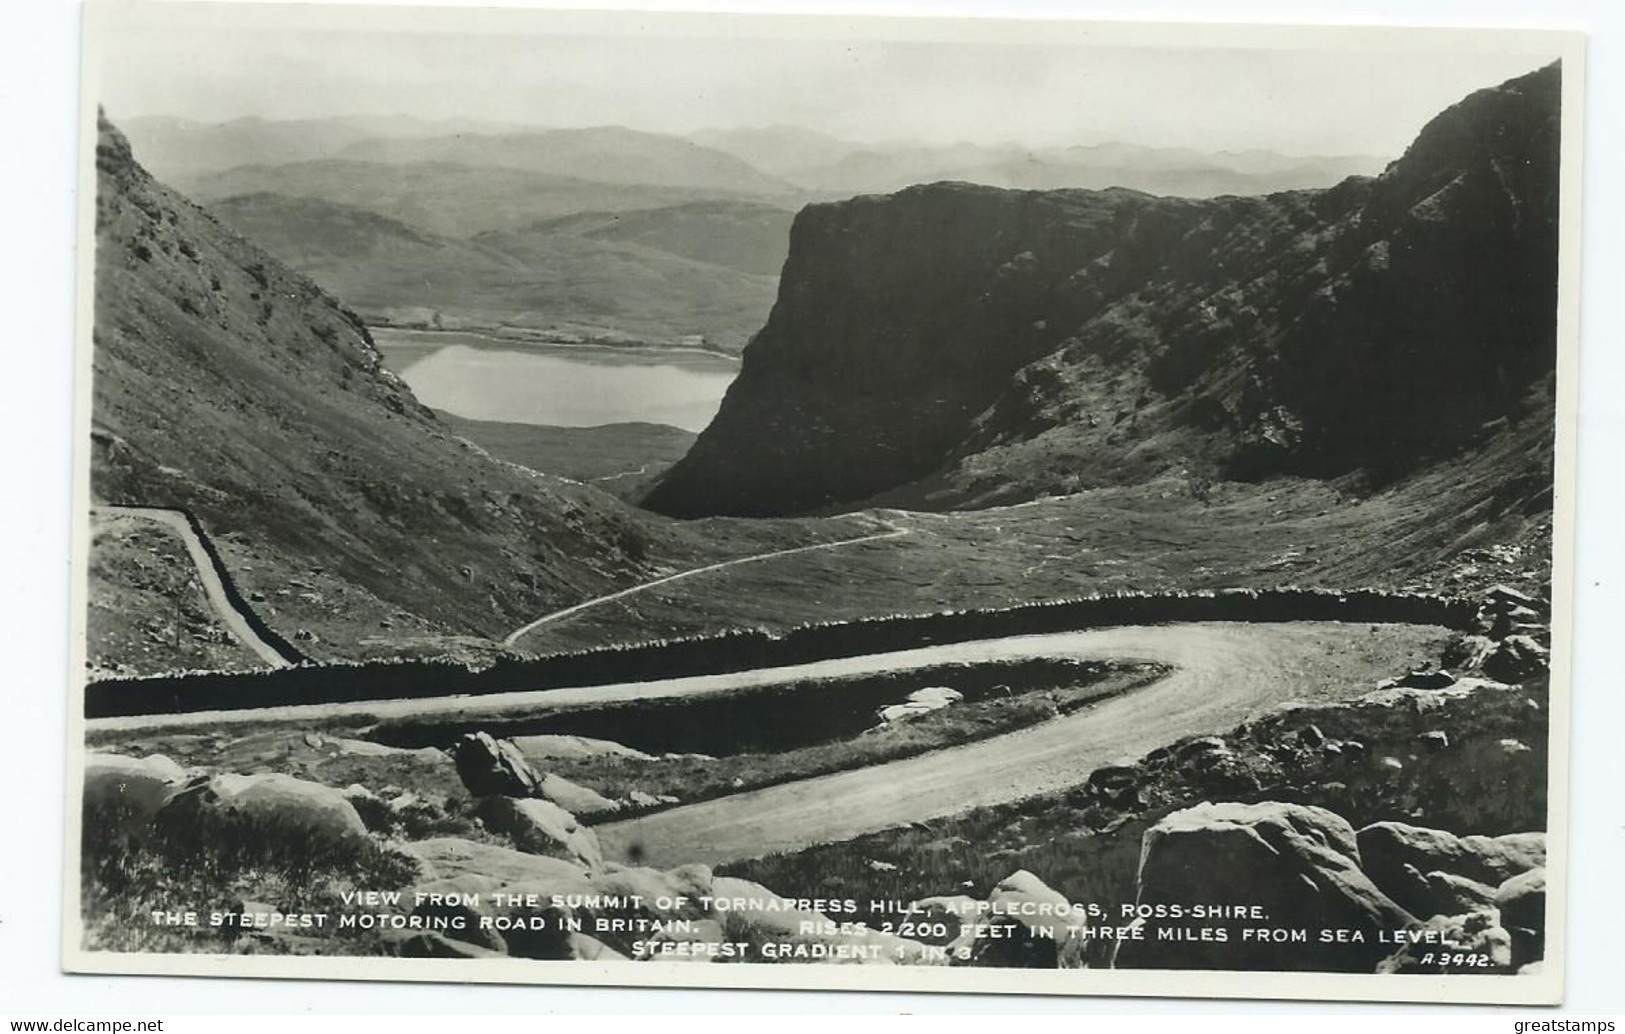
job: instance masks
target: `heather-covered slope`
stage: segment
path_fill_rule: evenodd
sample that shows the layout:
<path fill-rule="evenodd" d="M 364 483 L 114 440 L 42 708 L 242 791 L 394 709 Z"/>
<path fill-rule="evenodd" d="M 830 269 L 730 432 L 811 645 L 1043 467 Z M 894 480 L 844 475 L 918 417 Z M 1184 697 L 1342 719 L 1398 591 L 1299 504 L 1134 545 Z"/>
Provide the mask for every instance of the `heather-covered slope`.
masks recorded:
<path fill-rule="evenodd" d="M 1550 382 L 1554 366 L 1559 69 L 1555 65 L 1472 95 L 1428 123 L 1406 154 L 1376 179 L 1351 179 L 1329 190 L 1197 200 L 1152 197 L 1127 190 L 1018 192 L 947 183 L 805 209 L 795 222 L 778 300 L 715 421 L 648 497 L 650 507 L 675 515 L 792 513 L 878 502 L 938 508 L 981 505 L 1173 476 L 1193 483 L 1294 473 L 1387 484 L 1489 442 L 1507 459 L 1498 476 L 1549 481 Z"/>
<path fill-rule="evenodd" d="M 147 175 L 115 128 L 103 122 L 97 153 L 98 175 L 92 490 L 97 502 L 183 508 L 198 516 L 243 590 L 269 624 L 317 658 L 393 651 L 411 635 L 501 633 L 539 612 L 637 579 L 661 561 L 681 563 L 691 555 L 679 536 L 595 493 L 492 460 L 451 434 L 385 369 L 360 320 L 338 302 Z"/>

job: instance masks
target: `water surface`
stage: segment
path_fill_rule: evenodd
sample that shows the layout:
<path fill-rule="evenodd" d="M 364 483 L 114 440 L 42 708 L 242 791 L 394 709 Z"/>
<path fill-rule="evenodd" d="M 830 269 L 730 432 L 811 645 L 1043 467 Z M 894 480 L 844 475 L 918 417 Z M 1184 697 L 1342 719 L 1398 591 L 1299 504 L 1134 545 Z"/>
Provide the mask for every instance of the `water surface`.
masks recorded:
<path fill-rule="evenodd" d="M 470 419 L 555 426 L 585 427 L 628 422 L 660 423 L 698 432 L 709 423 L 740 366 L 734 359 L 698 351 L 534 344 L 507 341 L 466 333 L 426 333 L 374 328 L 373 334 L 388 367 L 403 378 L 423 404 Z"/>

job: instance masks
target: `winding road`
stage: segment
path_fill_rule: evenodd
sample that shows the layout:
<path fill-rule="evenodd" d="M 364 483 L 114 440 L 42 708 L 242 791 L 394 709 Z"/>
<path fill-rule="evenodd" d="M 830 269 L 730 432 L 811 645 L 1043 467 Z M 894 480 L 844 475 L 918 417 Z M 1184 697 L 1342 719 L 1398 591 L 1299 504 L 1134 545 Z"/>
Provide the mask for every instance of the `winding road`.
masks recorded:
<path fill-rule="evenodd" d="M 217 617 L 242 644 L 251 650 L 271 668 L 289 668 L 290 662 L 280 651 L 257 632 L 233 602 L 207 549 L 185 515 L 179 511 L 152 507 L 106 506 L 91 508 L 92 515 L 106 518 L 117 517 L 133 517 L 162 525 L 176 534 L 183 542 L 203 587 L 207 598 Z"/>
<path fill-rule="evenodd" d="M 1213 622 L 1118 627 L 967 642 L 728 674 L 484 696 L 354 702 L 97 719 L 88 723 L 93 730 L 215 729 L 224 723 L 269 726 L 388 719 L 457 724 L 517 718 L 556 708 L 720 693 L 811 678 L 906 670 L 949 663 L 1038 657 L 1157 662 L 1174 670 L 1148 686 L 1038 726 L 893 762 L 751 791 L 594 827 L 608 858 L 665 866 L 695 861 L 712 864 L 850 838 L 867 832 L 1062 789 L 1080 783 L 1096 767 L 1128 761 L 1186 735 L 1217 733 L 1290 700 L 1324 701 L 1357 695 L 1418 656 L 1434 656 L 1449 632 L 1437 626 L 1325 622 L 1255 623 Z"/>
<path fill-rule="evenodd" d="M 687 570 L 641 583 L 620 591 L 601 596 L 543 615 L 509 634 L 501 643 L 506 647 L 511 647 L 538 627 L 572 616 L 585 610 L 628 597 L 662 585 L 740 565 L 755 563 L 792 555 L 837 548 L 898 537 L 909 534 L 909 529 L 888 524 L 887 531 L 840 540 L 778 550 L 734 559 Z"/>
<path fill-rule="evenodd" d="M 1317 623 L 1270 624 L 1214 623 L 1113 628 L 946 646 L 868 659 L 899 667 L 958 660 L 1038 656 L 1157 661 L 1177 669 L 1157 683 L 1067 716 L 1011 733 L 894 762 L 761 789 L 594 827 L 608 858 L 661 866 L 692 862 L 713 864 L 847 839 L 868 832 L 1058 790 L 1080 783 L 1096 767 L 1135 760 L 1153 749 L 1187 735 L 1219 732 L 1281 703 L 1313 693 L 1320 699 L 1368 692 L 1371 682 L 1336 678 L 1334 656 L 1370 643 L 1372 625 Z M 1416 626 L 1390 626 L 1422 633 Z"/>

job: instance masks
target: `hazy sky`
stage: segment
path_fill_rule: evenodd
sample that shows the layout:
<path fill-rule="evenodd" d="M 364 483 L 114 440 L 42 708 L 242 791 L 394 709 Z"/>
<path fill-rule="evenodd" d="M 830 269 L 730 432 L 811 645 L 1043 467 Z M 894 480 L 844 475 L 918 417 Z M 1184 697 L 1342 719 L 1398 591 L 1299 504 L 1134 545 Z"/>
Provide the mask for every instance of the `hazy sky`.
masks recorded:
<path fill-rule="evenodd" d="M 100 98 L 115 119 L 160 114 L 212 121 L 247 115 L 277 118 L 396 113 L 432 118 L 465 117 L 548 126 L 622 125 L 658 132 L 785 123 L 853 139 L 1065 145 L 1114 141 L 1221 151 L 1259 147 L 1301 154 L 1398 154 L 1428 118 L 1470 91 L 1531 70 L 1551 60 L 1539 40 L 1508 52 L 1506 39 L 1417 31 L 1403 38 L 1295 38 L 1292 50 L 1260 47 L 1261 35 L 1231 31 L 1198 39 L 1169 27 L 1152 47 L 1123 33 L 1003 22 L 996 32 L 947 23 L 866 22 L 861 19 L 700 18 L 641 15 L 563 17 L 542 12 L 437 23 L 419 10 L 386 22 L 387 11 L 350 9 L 361 21 L 328 30 L 297 26 L 298 6 L 250 19 L 226 18 L 219 24 L 121 26 L 102 50 Z"/>

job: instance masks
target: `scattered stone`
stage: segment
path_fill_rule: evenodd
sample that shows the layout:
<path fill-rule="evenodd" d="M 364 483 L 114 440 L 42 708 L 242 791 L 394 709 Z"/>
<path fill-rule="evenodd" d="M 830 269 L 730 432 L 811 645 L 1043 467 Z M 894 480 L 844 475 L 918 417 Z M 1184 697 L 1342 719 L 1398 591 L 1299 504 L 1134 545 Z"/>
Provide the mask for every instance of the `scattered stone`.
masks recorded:
<path fill-rule="evenodd" d="M 1486 974 L 1514 972 L 1510 935 L 1499 923 L 1496 912 L 1492 909 L 1459 915 L 1441 915 L 1430 918 L 1416 928 L 1421 938 L 1403 946 L 1378 965 L 1377 972 L 1383 974 L 1437 974 L 1446 970 L 1436 959 L 1441 950 L 1441 943 L 1451 945 L 1447 951 L 1486 956 L 1489 961 L 1488 966 L 1474 967 L 1473 972 Z"/>
<path fill-rule="evenodd" d="M 542 781 L 528 763 L 521 751 L 510 741 L 496 739 L 482 731 L 464 735 L 457 744 L 454 759 L 459 777 L 471 795 L 477 797 L 496 795 L 511 797 L 531 797 L 536 795 Z"/>
<path fill-rule="evenodd" d="M 1396 687 L 1430 690 L 1446 689 L 1455 684 L 1458 679 L 1447 670 L 1424 669 L 1414 669 L 1397 681 Z"/>
<path fill-rule="evenodd" d="M 1061 894 L 1048 886 L 1031 872 L 1020 870 L 1000 882 L 989 895 L 987 911 L 979 914 L 970 945 L 971 965 L 1017 968 L 1081 968 L 1084 960 L 1084 920 L 1071 915 L 1071 903 Z"/>
<path fill-rule="evenodd" d="M 1469 672 L 1482 670 L 1484 663 L 1495 650 L 1497 646 L 1496 641 L 1484 635 L 1469 635 L 1462 637 L 1451 644 L 1445 651 L 1442 658 L 1445 664 L 1458 670 Z"/>
<path fill-rule="evenodd" d="M 1419 734 L 1417 738 L 1428 751 L 1438 751 L 1446 749 L 1451 745 L 1447 733 L 1441 730 L 1431 730 Z"/>
<path fill-rule="evenodd" d="M 1092 771 L 1085 785 L 1085 793 L 1090 796 L 1103 798 L 1114 804 L 1126 806 L 1138 803 L 1138 786 L 1141 776 L 1141 770 L 1134 766 L 1106 766 Z"/>
<path fill-rule="evenodd" d="M 1321 746 L 1326 742 L 1327 738 L 1323 731 L 1316 725 L 1310 724 L 1299 730 L 1298 735 L 1300 742 L 1311 749 Z"/>
<path fill-rule="evenodd" d="M 1276 943 L 1241 940 L 1240 928 L 1257 924 L 1251 920 L 1212 924 L 1229 928 L 1229 940 L 1163 940 L 1154 934 L 1146 939 L 1122 941 L 1116 963 L 1122 968 L 1369 972 L 1388 952 L 1377 940 L 1378 932 L 1409 927 L 1415 919 L 1373 883 L 1359 865 L 1360 853 L 1352 826 L 1331 811 L 1297 804 L 1266 802 L 1255 804 L 1204 804 L 1167 815 L 1143 836 L 1137 900 L 1141 906 L 1222 900 L 1243 901 L 1260 906 L 1268 917 L 1291 916 L 1297 926 L 1361 931 L 1364 943 Z"/>
<path fill-rule="evenodd" d="M 1498 741 L 1497 745 L 1505 755 L 1514 755 L 1532 752 L 1531 748 L 1518 739 L 1512 738 L 1505 738 Z"/>
<path fill-rule="evenodd" d="M 1509 635 L 1483 665 L 1483 670 L 1489 677 L 1505 682 L 1518 682 L 1547 670 L 1549 653 L 1541 644 L 1528 635 Z"/>
<path fill-rule="evenodd" d="M 520 851 L 563 859 L 591 868 L 602 863 L 602 853 L 596 836 L 592 831 L 581 826 L 574 815 L 550 801 L 539 798 L 518 799 L 493 795 L 480 800 L 477 813 L 489 831 L 508 835 Z"/>
<path fill-rule="evenodd" d="M 1501 922 L 1511 936 L 1513 963 L 1520 966 L 1543 959 L 1546 924 L 1546 885 L 1544 867 L 1524 872 L 1505 881 L 1494 892 L 1494 903 L 1501 917 Z"/>
<path fill-rule="evenodd" d="M 1230 748 L 1222 737 L 1208 736 L 1191 740 L 1182 744 L 1176 748 L 1175 755 L 1181 762 L 1231 753 Z"/>
<path fill-rule="evenodd" d="M 1496 609 L 1515 607 L 1524 607 L 1532 610 L 1543 611 L 1545 606 L 1541 600 L 1529 594 L 1503 584 L 1497 584 L 1486 591 L 1487 604 Z"/>

